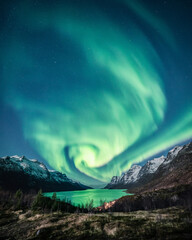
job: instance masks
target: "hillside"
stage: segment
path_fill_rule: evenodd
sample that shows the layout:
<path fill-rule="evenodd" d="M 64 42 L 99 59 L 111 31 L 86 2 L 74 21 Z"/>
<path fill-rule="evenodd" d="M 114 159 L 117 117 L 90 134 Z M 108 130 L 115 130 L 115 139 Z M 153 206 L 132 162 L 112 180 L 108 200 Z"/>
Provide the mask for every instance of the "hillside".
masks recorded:
<path fill-rule="evenodd" d="M 134 165 L 125 173 L 120 177 L 114 176 L 109 184 L 104 188 L 123 188 L 121 189 L 127 188 L 131 192 L 140 192 L 156 190 L 165 188 L 169 188 L 177 186 L 184 184 L 192 184 L 192 143 L 182 146 L 177 146 L 170 151 L 168 153 L 166 157 L 162 156 L 149 161 L 142 167 Z"/>
<path fill-rule="evenodd" d="M 57 171 L 52 170 L 48 170 L 46 166 L 42 163 L 37 160 L 32 159 L 28 159 L 24 156 L 20 157 L 16 155 L 9 157 L 10 156 L 0 158 L 0 186 L 5 189 L 15 191 L 18 189 L 22 189 L 23 191 L 28 192 L 32 190 L 37 191 L 41 189 L 45 192 L 60 191 L 82 190 L 90 188 L 90 187 L 84 185 L 78 182 L 76 182 L 70 179 L 64 174 Z"/>

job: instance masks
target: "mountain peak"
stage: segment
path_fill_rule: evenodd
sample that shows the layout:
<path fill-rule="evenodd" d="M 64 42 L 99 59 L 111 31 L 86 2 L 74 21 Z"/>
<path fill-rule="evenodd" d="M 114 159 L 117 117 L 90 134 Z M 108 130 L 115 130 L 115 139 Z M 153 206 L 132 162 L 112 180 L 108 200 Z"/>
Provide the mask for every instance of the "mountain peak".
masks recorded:
<path fill-rule="evenodd" d="M 170 163 L 178 154 L 183 148 L 183 146 L 176 146 L 168 152 L 167 157 L 164 162 L 164 165 Z"/>
<path fill-rule="evenodd" d="M 172 149 L 168 152 L 167 157 L 163 156 L 150 160 L 143 166 L 133 165 L 126 173 L 122 174 L 120 180 L 118 176 L 119 181 L 115 184 L 109 183 L 105 188 L 127 188 L 131 189 L 140 187 L 146 184 L 150 183 L 159 184 L 158 180 L 160 177 L 164 179 L 164 176 L 169 176 L 164 184 L 165 188 L 168 183 L 173 184 L 173 179 L 177 178 L 177 183 L 179 179 L 179 181 L 184 182 L 190 182 L 191 176 L 190 167 L 191 162 L 192 146 L 192 142 L 188 144 L 183 146 L 177 146 Z M 185 169 L 186 176 L 181 175 L 180 178 L 176 176 L 180 173 L 179 169 Z M 173 175 L 172 173 L 173 169 L 177 169 Z M 182 180 L 181 176 L 185 177 L 187 179 Z M 157 181 L 154 183 L 155 178 Z"/>
<path fill-rule="evenodd" d="M 138 175 L 138 178 L 140 178 L 146 175 L 154 173 L 158 168 L 165 160 L 165 156 L 160 156 L 162 157 L 151 159 L 153 160 L 149 160 L 141 169 Z"/>
<path fill-rule="evenodd" d="M 89 188 L 89 187 L 83 185 L 70 179 L 64 174 L 60 172 L 53 170 L 48 170 L 44 163 L 38 161 L 34 159 L 29 159 L 24 156 L 13 155 L 15 156 L 8 156 L 0 158 L 0 181 L 3 187 L 16 190 L 19 188 L 25 190 L 23 191 L 28 191 L 29 189 L 33 189 L 37 190 L 41 189 L 44 191 L 56 191 L 77 190 L 81 190 Z"/>

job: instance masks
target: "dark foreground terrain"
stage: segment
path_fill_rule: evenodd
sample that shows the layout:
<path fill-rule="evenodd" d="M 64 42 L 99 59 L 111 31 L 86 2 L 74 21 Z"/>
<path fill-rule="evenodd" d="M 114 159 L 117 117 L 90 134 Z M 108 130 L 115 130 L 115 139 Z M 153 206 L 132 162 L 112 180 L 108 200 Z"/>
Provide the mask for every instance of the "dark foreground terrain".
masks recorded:
<path fill-rule="evenodd" d="M 184 185 L 184 186 L 144 193 L 138 193 L 132 196 L 126 196 L 97 208 L 94 208 L 89 204 L 79 207 L 73 207 L 70 203 L 57 200 L 55 192 L 51 199 L 43 196 L 41 190 L 37 195 L 33 193 L 26 194 L 19 190 L 16 193 L 3 190 L 0 190 L 0 240 L 46 239 L 83 240 L 88 239 L 99 240 L 106 239 L 110 240 L 121 239 L 123 240 L 128 239 L 192 239 L 192 185 Z"/>
<path fill-rule="evenodd" d="M 151 174 L 151 170 L 158 159 L 150 161 L 140 169 L 142 173 L 138 181 L 127 185 L 123 183 L 122 188 L 127 188 L 133 195 L 125 196 L 96 208 L 93 208 L 93 202 L 78 207 L 72 206 L 70 201 L 61 201 L 57 199 L 55 192 L 51 198 L 44 197 L 41 191 L 37 192 L 41 187 L 45 192 L 47 186 L 53 188 L 56 192 L 61 187 L 66 189 L 65 184 L 73 185 L 76 184 L 64 175 L 57 172 L 48 171 L 47 168 L 36 160 L 29 160 L 24 157 L 15 156 L 11 157 L 0 158 L 2 167 L 0 173 L 0 240 L 46 239 L 79 240 L 84 240 L 88 239 L 95 240 L 100 240 L 104 239 L 108 240 L 147 239 L 192 239 L 192 142 L 182 147 L 176 147 L 169 152 L 167 156 L 155 171 Z M 128 171 L 123 179 L 127 181 L 135 168 L 130 171 Z M 122 187 L 112 181 L 110 188 Z M 24 163 L 29 166 L 27 172 L 22 167 Z M 59 188 L 55 187 L 55 180 L 57 183 L 59 179 Z"/>
<path fill-rule="evenodd" d="M 142 239 L 191 239 L 192 235 L 192 214 L 187 210 L 173 207 L 159 210 L 147 211 L 138 211 L 127 213 L 99 213 L 95 214 L 91 213 L 64 213 L 60 212 L 48 213 L 35 213 L 30 210 L 26 211 L 20 210 L 16 211 L 6 210 L 1 211 L 0 216 L 0 240 L 29 239 L 63 239 L 67 240 L 94 239 Z"/>
<path fill-rule="evenodd" d="M 134 195 L 121 197 L 115 201 L 110 205 L 110 203 L 101 207 L 99 207 L 112 212 L 127 212 L 141 210 L 150 210 L 161 209 L 170 207 L 174 207 L 181 206 L 186 209 L 188 209 L 192 212 L 192 184 L 188 184 L 190 185 L 181 185 L 179 186 L 166 189 L 161 189 L 159 190 L 140 193 L 135 193 Z"/>

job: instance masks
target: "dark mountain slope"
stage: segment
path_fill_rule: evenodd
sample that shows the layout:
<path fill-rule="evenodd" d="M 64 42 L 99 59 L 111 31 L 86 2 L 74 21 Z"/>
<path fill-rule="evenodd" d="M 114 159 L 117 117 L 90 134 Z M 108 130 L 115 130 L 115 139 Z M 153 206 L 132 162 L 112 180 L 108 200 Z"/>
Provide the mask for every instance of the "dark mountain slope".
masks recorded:
<path fill-rule="evenodd" d="M 82 190 L 90 188 L 78 182 L 76 182 L 70 179 L 64 174 L 57 171 L 49 170 L 47 168 L 44 164 L 36 160 L 30 160 L 25 157 L 14 156 L 8 157 L 9 156 L 0 158 L 0 186 L 5 189 L 14 191 L 20 188 L 21 189 L 26 192 L 32 190 L 38 191 L 40 189 L 45 192 L 59 191 Z"/>
<path fill-rule="evenodd" d="M 172 149 L 167 155 L 167 157 L 162 156 L 162 157 L 154 159 L 148 162 L 138 171 L 139 168 L 132 167 L 126 174 L 128 177 L 130 174 L 130 170 L 136 177 L 124 182 L 124 178 L 120 177 L 113 177 L 111 182 L 105 188 L 126 188 L 130 191 L 134 192 L 143 191 L 150 191 L 156 189 L 168 188 L 184 184 L 188 184 L 192 183 L 192 143 L 188 144 L 183 146 L 178 146 Z M 135 173 L 132 172 L 135 168 Z"/>

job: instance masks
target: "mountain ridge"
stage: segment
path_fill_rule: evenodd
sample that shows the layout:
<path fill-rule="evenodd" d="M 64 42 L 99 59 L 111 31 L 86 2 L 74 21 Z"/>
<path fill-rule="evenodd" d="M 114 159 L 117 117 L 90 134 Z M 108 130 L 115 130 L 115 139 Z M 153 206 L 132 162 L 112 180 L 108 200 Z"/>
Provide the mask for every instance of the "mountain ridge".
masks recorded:
<path fill-rule="evenodd" d="M 148 161 L 144 166 L 140 168 L 139 172 L 136 172 L 137 177 L 131 181 L 125 182 L 123 178 L 117 176 L 113 176 L 111 182 L 104 187 L 109 189 L 116 188 L 116 189 L 120 188 L 126 188 L 131 191 L 147 191 L 151 189 L 158 189 L 171 187 L 175 186 L 179 184 L 192 183 L 192 142 L 191 142 L 183 146 L 177 146 L 169 151 L 166 157 L 162 156 Z M 129 176 L 131 171 L 133 171 L 133 165 L 124 175 Z M 135 165 L 138 166 L 140 165 Z"/>
<path fill-rule="evenodd" d="M 11 190 L 16 190 L 19 188 L 25 191 L 33 190 L 37 191 L 41 189 L 45 192 L 59 191 L 82 190 L 92 188 L 84 185 L 79 182 L 74 181 L 70 179 L 64 174 L 58 171 L 48 169 L 45 164 L 35 159 L 29 159 L 24 156 L 13 155 L 15 156 L 8 156 L 0 158 L 0 187 Z"/>

